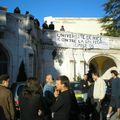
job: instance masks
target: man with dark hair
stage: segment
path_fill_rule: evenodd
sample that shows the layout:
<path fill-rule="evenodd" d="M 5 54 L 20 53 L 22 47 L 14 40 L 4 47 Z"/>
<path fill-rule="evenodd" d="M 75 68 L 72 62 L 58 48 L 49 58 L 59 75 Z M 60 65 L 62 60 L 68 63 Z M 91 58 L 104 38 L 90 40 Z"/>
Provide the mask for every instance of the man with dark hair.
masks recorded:
<path fill-rule="evenodd" d="M 57 90 L 59 90 L 61 92 L 57 99 L 56 100 L 56 101 L 51 108 L 52 114 L 52 116 L 53 120 L 69 120 L 70 111 L 71 105 L 71 100 L 69 90 L 69 79 L 65 76 L 59 76 L 56 81 L 56 86 Z"/>
<path fill-rule="evenodd" d="M 49 29 L 52 30 L 56 29 L 55 28 L 54 24 L 53 23 L 52 21 L 49 25 Z"/>
<path fill-rule="evenodd" d="M 120 118 L 120 78 L 118 76 L 118 72 L 115 70 L 111 70 L 112 80 L 112 86 L 111 95 L 111 99 L 108 111 L 107 118 L 110 118 L 112 113 L 112 108 L 116 108 L 117 109 L 117 113 L 119 120 Z"/>
<path fill-rule="evenodd" d="M 20 14 L 21 12 L 18 6 L 14 9 L 14 13 Z"/>
<path fill-rule="evenodd" d="M 89 87 L 87 79 L 88 79 L 88 78 L 87 74 L 84 74 L 83 78 L 80 82 L 80 89 L 82 93 L 84 102 L 86 102 L 87 98 L 88 92 Z"/>
<path fill-rule="evenodd" d="M 44 21 L 43 25 L 42 26 L 43 30 L 45 30 L 49 29 L 49 27 L 47 23 L 47 21 Z"/>
<path fill-rule="evenodd" d="M 52 119 L 55 120 L 69 120 L 71 116 L 71 112 L 72 104 L 73 96 L 69 88 L 70 88 L 69 85 L 69 81 L 68 77 L 63 75 L 64 76 L 59 76 L 56 81 L 56 89 L 60 91 L 60 93 L 57 98 L 55 102 L 51 108 L 52 112 Z"/>
<path fill-rule="evenodd" d="M 62 88 L 66 88 L 69 89 L 70 85 L 70 84 L 69 80 L 67 76 L 63 75 L 64 76 L 59 76 L 57 79 L 57 81 L 61 81 L 61 85 L 62 84 L 65 86 Z"/>
<path fill-rule="evenodd" d="M 5 74 L 4 74 L 0 76 L 0 120 L 14 120 L 14 108 L 12 94 L 10 90 L 6 88 L 9 86 L 9 76 Z"/>
<path fill-rule="evenodd" d="M 97 120 L 101 120 L 102 119 L 101 112 L 101 102 L 105 96 L 106 90 L 106 85 L 104 80 L 99 77 L 99 73 L 98 72 L 94 72 L 93 74 L 92 72 L 92 77 L 94 81 L 94 85 L 92 95 L 91 102 L 93 106 L 93 119 Z"/>
<path fill-rule="evenodd" d="M 115 75 L 117 77 L 118 76 L 118 72 L 115 70 L 111 70 L 111 74 L 114 74 L 114 75 L 112 75 L 113 78 L 114 76 Z"/>
<path fill-rule="evenodd" d="M 6 84 L 4 84 L 6 88 L 7 86 L 8 88 L 9 83 L 8 85 L 9 81 L 9 76 L 6 74 L 4 74 L 0 76 L 0 85 L 4 83 Z"/>

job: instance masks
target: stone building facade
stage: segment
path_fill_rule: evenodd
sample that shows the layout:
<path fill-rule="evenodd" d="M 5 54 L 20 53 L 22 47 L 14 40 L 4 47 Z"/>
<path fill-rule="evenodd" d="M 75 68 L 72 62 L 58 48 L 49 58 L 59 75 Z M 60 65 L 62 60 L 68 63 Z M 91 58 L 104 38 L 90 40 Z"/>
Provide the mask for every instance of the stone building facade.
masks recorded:
<path fill-rule="evenodd" d="M 39 56 L 38 51 L 39 50 L 38 46 L 40 43 L 40 34 L 37 33 L 41 30 L 35 25 L 32 15 L 25 15 L 14 13 L 9 13 L 3 10 L 0 10 L 0 74 L 6 73 L 10 75 L 10 79 L 11 83 L 17 81 L 17 77 L 19 73 L 24 71 L 27 77 L 37 76 L 35 75 L 37 75 L 38 63 Z M 22 69 L 20 72 L 20 67 L 23 62 L 24 70 Z"/>
<path fill-rule="evenodd" d="M 101 18 L 76 18 L 72 17 L 74 18 L 70 17 L 57 17 L 47 16 L 49 17 L 45 17 L 44 20 L 44 21 L 46 20 L 49 25 L 51 21 L 55 24 L 55 30 L 59 31 L 62 25 L 64 26 L 65 30 L 65 31 L 69 32 L 80 33 L 86 34 L 99 35 L 105 32 L 102 28 L 101 25 L 102 27 L 102 23 L 99 22 L 99 19 Z"/>
<path fill-rule="evenodd" d="M 103 46 L 102 47 L 100 42 L 100 44 L 97 44 L 101 46 L 94 47 L 96 43 L 91 44 L 94 46 L 90 47 L 79 46 L 79 48 L 76 48 L 73 46 L 74 42 L 71 43 L 73 44 L 68 44 L 70 43 L 66 40 L 69 40 L 68 36 L 75 33 L 66 32 L 52 31 L 45 31 L 48 32 L 43 35 L 47 37 L 43 39 L 45 44 L 42 46 L 44 50 L 43 57 L 44 55 L 44 61 L 42 65 L 45 66 L 41 69 L 48 73 L 52 73 L 55 76 L 57 76 L 57 74 L 64 74 L 68 76 L 69 76 L 70 80 L 74 80 L 77 76 L 81 76 L 81 77 L 89 71 L 90 64 L 94 65 L 99 73 L 102 78 L 103 76 L 103 79 L 108 79 L 112 76 L 110 76 L 110 70 L 112 69 L 116 69 L 119 73 L 120 67 L 120 48 L 119 46 L 120 42 L 120 38 L 117 38 L 93 35 L 86 34 L 82 34 L 80 35 L 94 36 L 99 37 L 104 40 L 108 42 L 107 45 Z M 54 37 L 58 35 L 55 34 L 62 34 L 62 36 L 59 40 L 58 38 L 60 37 Z M 63 33 L 64 35 L 68 35 L 67 38 L 65 36 L 63 37 Z M 82 42 L 80 45 L 84 45 Z M 50 66 L 54 66 L 54 70 L 52 67 Z M 87 39 L 83 39 L 86 41 L 87 41 Z M 63 41 L 61 40 L 65 40 L 67 41 Z M 67 39 L 63 39 L 63 38 L 66 38 Z M 90 43 L 92 41 L 91 39 Z M 54 56 L 55 54 L 55 58 Z"/>
<path fill-rule="evenodd" d="M 68 76 L 72 82 L 76 76 L 81 76 L 89 70 L 90 63 L 94 64 L 97 68 L 101 76 L 102 76 L 106 79 L 110 78 L 109 73 L 110 69 L 115 69 L 120 70 L 120 43 L 119 38 L 116 38 L 100 36 L 100 33 L 104 31 L 102 31 L 99 24 L 95 25 L 95 19 L 92 20 L 79 18 L 73 20 L 69 18 L 71 22 L 76 22 L 76 24 L 72 23 L 67 19 L 62 18 L 62 22 L 54 18 L 54 22 L 56 30 L 52 31 L 48 30 L 42 31 L 37 24 L 36 24 L 32 15 L 26 15 L 11 13 L 5 12 L 7 11 L 0 10 L 0 74 L 7 73 L 10 75 L 10 79 L 11 83 L 16 82 L 18 77 L 19 73 L 25 71 L 27 77 L 37 77 L 40 82 L 44 80 L 46 74 L 51 73 L 55 79 L 59 75 L 63 74 Z M 71 35 L 87 36 L 87 40 L 91 35 L 91 38 L 99 38 L 110 41 L 107 49 L 96 47 L 97 48 L 91 47 L 92 48 L 86 47 L 81 47 L 76 48 L 70 42 L 70 46 L 66 41 L 67 39 L 61 43 L 57 42 L 56 34 L 65 34 L 71 37 Z M 70 28 L 64 32 L 60 32 L 59 27 L 64 23 L 65 28 Z M 20 70 L 21 63 L 25 64 L 24 65 L 24 70 Z M 86 28 L 87 24 L 87 27 L 93 29 L 94 26 L 94 30 L 87 30 L 80 28 Z M 75 28 L 80 25 L 80 23 L 83 27 Z M 72 39 L 72 43 L 76 41 L 76 39 Z M 74 31 L 70 31 L 70 29 L 73 30 Z M 94 23 L 93 25 L 92 27 L 92 23 Z M 86 24 L 84 23 L 89 22 Z M 72 24 L 72 26 L 69 25 Z"/>

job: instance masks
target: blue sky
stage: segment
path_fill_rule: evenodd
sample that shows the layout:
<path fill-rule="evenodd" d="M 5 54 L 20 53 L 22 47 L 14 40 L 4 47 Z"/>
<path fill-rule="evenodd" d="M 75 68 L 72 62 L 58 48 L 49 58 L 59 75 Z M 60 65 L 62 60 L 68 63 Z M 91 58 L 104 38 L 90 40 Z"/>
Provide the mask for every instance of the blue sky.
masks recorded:
<path fill-rule="evenodd" d="M 40 21 L 42 25 L 44 17 L 48 16 L 59 17 L 102 17 L 106 14 L 105 13 L 102 6 L 107 0 L 0 0 L 0 6 L 4 6 L 8 8 L 8 12 L 13 12 L 14 8 L 18 5 L 21 10 L 22 14 L 23 14 L 27 11 L 31 12 L 29 13 L 31 14 L 40 20 Z"/>

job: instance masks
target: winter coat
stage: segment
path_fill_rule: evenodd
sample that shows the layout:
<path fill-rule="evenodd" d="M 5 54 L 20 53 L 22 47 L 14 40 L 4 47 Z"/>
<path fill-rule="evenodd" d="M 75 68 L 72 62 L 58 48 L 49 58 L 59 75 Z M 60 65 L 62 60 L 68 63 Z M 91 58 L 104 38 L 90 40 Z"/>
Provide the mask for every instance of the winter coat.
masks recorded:
<path fill-rule="evenodd" d="M 5 87 L 0 85 L 0 120 L 14 120 L 15 114 L 14 110 L 13 97 L 11 91 Z"/>
<path fill-rule="evenodd" d="M 24 96 L 21 94 L 19 98 L 20 104 L 20 116 L 21 120 L 42 120 L 44 116 L 44 107 L 43 98 L 40 94 L 28 95 Z M 41 110 L 42 112 L 41 116 L 38 116 L 38 111 Z"/>

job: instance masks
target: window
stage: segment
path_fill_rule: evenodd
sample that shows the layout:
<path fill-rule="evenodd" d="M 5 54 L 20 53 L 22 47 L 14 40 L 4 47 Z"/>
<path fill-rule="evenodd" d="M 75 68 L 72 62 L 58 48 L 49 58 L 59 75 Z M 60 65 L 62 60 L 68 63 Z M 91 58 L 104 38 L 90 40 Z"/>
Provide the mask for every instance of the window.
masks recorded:
<path fill-rule="evenodd" d="M 3 39 L 4 37 L 4 32 L 0 32 L 0 39 Z"/>
<path fill-rule="evenodd" d="M 0 44 L 0 75 L 6 73 L 8 73 L 8 59 L 6 53 L 6 52 Z"/>

